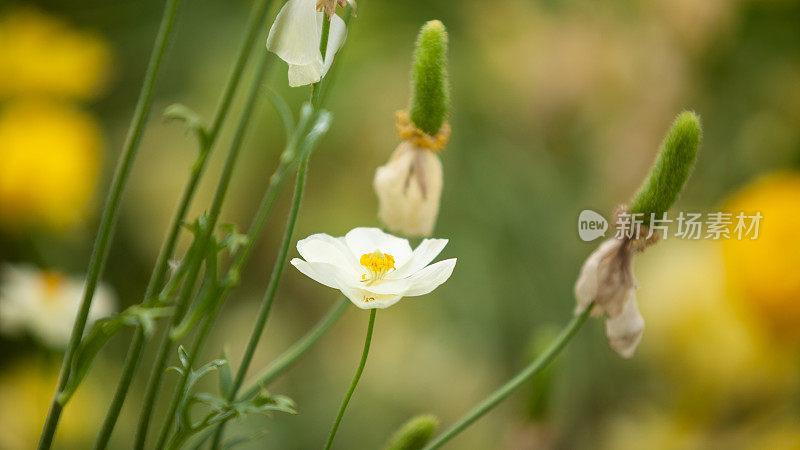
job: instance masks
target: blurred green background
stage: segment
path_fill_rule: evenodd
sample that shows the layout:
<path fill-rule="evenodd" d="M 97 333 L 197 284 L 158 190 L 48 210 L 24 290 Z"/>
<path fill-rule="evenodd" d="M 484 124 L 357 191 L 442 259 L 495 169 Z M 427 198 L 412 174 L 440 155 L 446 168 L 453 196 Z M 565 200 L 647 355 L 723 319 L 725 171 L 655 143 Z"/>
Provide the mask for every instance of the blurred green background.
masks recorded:
<path fill-rule="evenodd" d="M 460 0 L 360 1 L 327 105 L 334 115 L 333 127 L 313 156 L 296 239 L 321 231 L 337 236 L 356 226 L 378 226 L 372 176 L 396 146 L 394 112 L 407 106 L 410 58 L 417 29 L 427 20 L 440 18 L 449 29 L 453 136 L 444 154 L 445 185 L 436 236 L 451 239 L 442 257 L 459 257 L 453 277 L 434 293 L 379 312 L 367 368 L 335 442 L 342 449 L 378 448 L 403 421 L 421 412 L 433 413 L 447 426 L 526 363 L 552 328 L 567 322 L 574 305 L 572 286 L 583 260 L 597 245 L 579 240 L 575 224 L 580 211 L 589 208 L 608 214 L 636 192 L 674 115 L 693 108 L 703 118 L 704 138 L 694 175 L 674 211 L 761 211 L 764 217 L 759 241 L 665 241 L 636 259 L 640 301 L 648 328 L 635 359 L 623 361 L 607 347 L 601 320 L 591 320 L 548 373 L 547 379 L 525 388 L 449 444 L 453 449 L 628 448 L 800 448 L 800 234 L 800 2 L 787 0 Z M 103 198 L 131 116 L 163 6 L 163 1 L 50 0 L 0 3 L 0 263 L 80 276 L 85 272 Z M 117 310 L 138 302 L 195 153 L 195 143 L 179 124 L 164 123 L 160 113 L 171 103 L 182 102 L 210 119 L 232 64 L 251 3 L 240 0 L 186 0 L 124 204 L 104 280 L 116 294 Z M 320 344 L 269 388 L 296 400 L 300 416 L 253 417 L 229 427 L 229 436 L 267 434 L 242 448 L 303 449 L 321 446 L 359 358 L 368 313 L 352 307 Z M 0 335 L 0 449 L 31 448 L 36 442 L 60 363 L 60 347 L 45 345 L 32 331 Z M 228 300 L 202 360 L 214 359 L 226 348 L 236 368 L 271 270 L 289 200 L 287 190 L 238 288 Z M 263 94 L 221 220 L 247 227 L 285 142 L 281 123 Z M 288 268 L 252 369 L 255 373 L 312 326 L 337 299 L 336 293 Z M 93 441 L 113 391 L 130 333 L 116 335 L 67 409 L 56 448 L 87 448 Z M 129 448 L 153 351 L 149 349 L 112 439 L 113 448 Z M 190 217 L 207 209 L 241 104 L 238 98 Z M 273 58 L 270 82 L 297 110 L 310 89 L 287 87 L 285 63 Z M 170 374 L 162 392 L 161 415 L 176 376 Z M 265 51 L 261 37 L 255 51 Z"/>

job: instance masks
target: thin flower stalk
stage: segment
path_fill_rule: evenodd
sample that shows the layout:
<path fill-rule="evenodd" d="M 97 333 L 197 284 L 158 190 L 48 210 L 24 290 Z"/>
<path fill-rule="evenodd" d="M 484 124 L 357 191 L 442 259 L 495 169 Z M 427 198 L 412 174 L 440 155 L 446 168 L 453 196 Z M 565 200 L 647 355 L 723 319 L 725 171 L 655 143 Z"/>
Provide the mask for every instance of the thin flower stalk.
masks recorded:
<path fill-rule="evenodd" d="M 576 334 L 589 317 L 593 305 L 590 305 L 585 311 L 573 317 L 556 338 L 542 353 L 510 380 L 487 397 L 422 449 L 429 450 L 439 448 L 463 431 L 504 400 L 516 390 L 547 367 L 560 353 Z"/>
<path fill-rule="evenodd" d="M 341 423 L 346 409 L 359 381 L 365 367 L 371 343 L 377 309 L 371 309 L 369 319 L 364 346 L 361 358 L 355 374 L 350 386 L 341 404 L 337 415 L 324 448 L 326 450 L 330 449 L 334 440 L 337 431 Z"/>
<path fill-rule="evenodd" d="M 57 399 L 67 385 L 73 358 L 84 332 L 94 294 L 108 256 L 108 249 L 119 212 L 119 207 L 141 140 L 151 108 L 155 86 L 161 72 L 161 67 L 174 32 L 174 26 L 182 0 L 167 0 L 143 84 L 135 111 L 105 205 L 89 265 L 85 291 L 80 311 L 76 318 L 68 346 L 65 353 L 55 393 L 45 420 L 38 447 L 40 450 L 51 448 L 63 406 Z"/>

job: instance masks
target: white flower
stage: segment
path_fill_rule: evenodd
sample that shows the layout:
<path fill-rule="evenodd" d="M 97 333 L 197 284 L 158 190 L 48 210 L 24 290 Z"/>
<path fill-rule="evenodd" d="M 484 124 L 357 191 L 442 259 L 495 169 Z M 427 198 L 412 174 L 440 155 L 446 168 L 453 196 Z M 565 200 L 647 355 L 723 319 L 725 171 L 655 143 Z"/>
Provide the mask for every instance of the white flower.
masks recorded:
<path fill-rule="evenodd" d="M 387 163 L 376 170 L 373 185 L 379 200 L 379 217 L 391 231 L 410 236 L 428 236 L 432 233 L 438 216 L 443 182 L 443 168 L 438 156 L 432 151 L 415 145 L 408 141 L 404 141 L 396 149 Z"/>
<path fill-rule="evenodd" d="M 577 301 L 576 314 L 583 312 L 593 301 L 595 305 L 593 315 L 605 314 L 607 318 L 606 325 L 606 333 L 610 346 L 624 358 L 632 357 L 641 339 L 644 328 L 644 320 L 639 311 L 636 299 L 637 284 L 632 268 L 634 247 L 629 240 L 622 240 L 613 238 L 604 242 L 589 257 L 584 264 L 575 286 L 575 294 Z"/>
<path fill-rule="evenodd" d="M 336 54 L 343 44 L 346 37 L 346 26 L 343 20 L 335 14 L 330 17 L 330 30 L 324 59 L 320 51 L 324 13 L 317 11 L 317 0 L 289 0 L 282 8 L 270 30 L 267 41 L 267 49 L 276 54 L 289 65 L 288 76 L 290 86 L 295 87 L 316 83 L 322 79 L 331 67 Z"/>
<path fill-rule="evenodd" d="M 70 277 L 54 272 L 42 271 L 29 266 L 17 266 L 5 265 L 2 269 L 0 289 L 0 331 L 6 334 L 17 334 L 27 331 L 50 347 L 61 349 L 65 347 L 69 339 L 75 318 L 77 314 L 82 300 L 85 280 Z M 96 290 L 89 316 L 90 323 L 113 312 L 115 301 L 113 293 L 105 285 L 99 285 Z"/>
<path fill-rule="evenodd" d="M 324 285 L 339 290 L 361 309 L 386 308 L 396 303 L 403 297 L 420 296 L 431 292 L 450 277 L 456 264 L 456 258 L 445 260 L 429 265 L 448 243 L 448 239 L 424 239 L 413 252 L 408 240 L 388 234 L 377 228 L 358 227 L 352 230 L 343 237 L 335 237 L 325 234 L 315 234 L 297 242 L 297 248 L 303 259 L 295 258 L 290 262 L 307 276 Z"/>

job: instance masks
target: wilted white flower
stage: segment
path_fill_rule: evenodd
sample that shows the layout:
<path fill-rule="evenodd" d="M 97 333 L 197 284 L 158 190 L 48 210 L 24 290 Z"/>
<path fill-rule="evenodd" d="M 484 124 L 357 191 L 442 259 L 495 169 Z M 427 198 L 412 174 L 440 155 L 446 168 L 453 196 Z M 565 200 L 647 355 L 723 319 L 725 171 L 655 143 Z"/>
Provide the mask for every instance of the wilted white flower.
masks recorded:
<path fill-rule="evenodd" d="M 591 303 L 596 304 L 592 314 L 596 316 L 603 314 L 607 317 L 606 324 L 606 333 L 610 346 L 624 358 L 632 357 L 641 339 L 644 328 L 644 320 L 639 311 L 636 296 L 637 283 L 632 270 L 633 255 L 636 248 L 632 240 L 611 238 L 602 243 L 589 257 L 584 264 L 575 286 L 575 295 L 577 300 L 576 313 L 582 313 Z"/>
<path fill-rule="evenodd" d="M 407 113 L 400 111 L 397 116 L 398 122 L 397 129 L 399 137 L 403 140 L 392 154 L 388 162 L 376 170 L 373 185 L 379 201 L 379 217 L 391 231 L 410 236 L 431 236 L 438 216 L 443 182 L 443 170 L 438 154 L 448 142 L 451 128 L 445 124 L 439 134 L 434 137 L 426 135 L 411 124 Z"/>
<path fill-rule="evenodd" d="M 320 50 L 324 17 L 325 13 L 318 11 L 318 4 L 316 0 L 289 0 L 282 8 L 270 30 L 267 41 L 267 49 L 276 54 L 289 65 L 288 76 L 290 86 L 297 87 L 319 82 L 329 70 L 337 53 L 343 44 L 347 33 L 346 26 L 342 18 L 330 12 L 330 32 L 324 57 Z M 321 1 L 319 6 L 331 12 L 327 3 Z"/>
<path fill-rule="evenodd" d="M 307 276 L 322 284 L 341 291 L 356 306 L 363 309 L 386 308 L 396 303 L 403 297 L 420 296 L 431 292 L 451 277 L 457 259 L 449 259 L 430 264 L 448 243 L 448 239 L 424 239 L 413 252 L 408 240 L 391 235 L 377 228 L 358 227 L 352 230 L 343 237 L 335 237 L 325 234 L 315 234 L 298 241 L 297 248 L 303 259 L 295 258 L 290 262 Z"/>
<path fill-rule="evenodd" d="M 73 324 L 81 303 L 85 284 L 84 280 L 66 276 L 60 273 L 40 270 L 29 266 L 20 266 L 4 265 L 0 277 L 0 331 L 6 334 L 17 334 L 27 331 L 48 346 L 60 349 L 66 346 L 72 330 Z M 113 312 L 116 301 L 114 295 L 107 286 L 99 285 L 96 290 L 89 316 L 90 323 Z"/>
<path fill-rule="evenodd" d="M 438 215 L 443 184 L 443 168 L 438 156 L 424 148 L 418 147 L 409 142 L 403 142 L 395 150 L 387 163 L 376 170 L 373 185 L 379 200 L 379 218 L 393 231 L 410 236 L 429 236 L 433 231 Z"/>

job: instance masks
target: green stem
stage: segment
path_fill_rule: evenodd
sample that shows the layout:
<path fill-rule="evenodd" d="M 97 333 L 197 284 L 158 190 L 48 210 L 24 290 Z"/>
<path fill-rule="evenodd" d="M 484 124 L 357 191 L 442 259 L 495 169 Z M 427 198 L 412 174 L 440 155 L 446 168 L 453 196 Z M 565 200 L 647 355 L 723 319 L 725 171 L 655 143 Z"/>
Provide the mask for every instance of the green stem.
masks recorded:
<path fill-rule="evenodd" d="M 263 387 L 268 385 L 281 374 L 307 353 L 327 332 L 338 320 L 349 307 L 350 303 L 345 297 L 327 313 L 325 317 L 321 320 L 299 340 L 275 359 L 275 360 L 253 377 L 255 381 L 248 384 L 243 393 L 237 397 L 237 401 L 253 397 Z M 220 423 L 218 429 L 208 430 L 197 441 L 195 448 L 199 448 L 213 433 L 216 439 L 221 439 L 223 434 L 226 423 Z M 219 433 L 220 438 L 216 438 Z"/>
<path fill-rule="evenodd" d="M 95 443 L 94 449 L 105 449 L 107 446 L 123 404 L 126 395 L 135 373 L 145 341 L 144 336 L 144 332 L 141 327 L 137 327 L 135 331 L 130 350 L 126 358 L 117 388 Z M 120 389 L 121 386 L 125 386 L 125 389 Z"/>
<path fill-rule="evenodd" d="M 251 361 L 267 320 L 277 289 L 278 284 L 286 264 L 286 260 L 300 209 L 305 183 L 308 161 L 310 154 L 306 154 L 303 158 L 298 169 L 296 185 L 292 205 L 285 228 L 283 243 L 276 260 L 267 290 L 266 290 L 255 328 L 244 355 L 243 360 L 234 382 L 231 398 L 235 395 L 241 385 L 245 373 Z M 188 372 L 183 375 L 180 384 L 181 388 L 175 392 L 163 427 L 156 448 L 160 448 L 165 443 L 172 425 L 183 392 Z M 198 334 L 198 338 L 192 347 L 192 355 L 196 355 L 205 341 L 203 334 L 207 334 L 209 330 L 204 329 Z"/>
<path fill-rule="evenodd" d="M 208 228 L 198 238 L 200 242 L 198 249 L 198 255 L 203 255 L 212 235 L 219 217 L 235 166 L 241 152 L 243 141 L 253 113 L 264 74 L 267 68 L 269 59 L 264 51 L 260 56 L 252 83 L 247 94 L 247 101 L 238 124 L 225 165 L 216 190 L 209 216 Z M 168 359 L 171 341 L 169 333 L 165 333 L 160 345 L 156 361 L 147 387 L 144 404 L 141 410 L 134 447 L 143 449 L 157 394 L 160 388 L 165 366 Z M 179 325 L 185 314 L 198 277 L 202 258 L 198 256 L 184 263 L 188 265 L 187 277 L 180 295 L 176 303 L 176 310 L 171 323 L 172 330 Z M 117 389 L 127 392 L 130 382 L 123 386 L 121 382 Z M 144 339 L 138 333 L 135 338 Z M 141 348 L 136 354 L 141 356 Z M 136 343 L 132 342 L 131 351 Z"/>
<path fill-rule="evenodd" d="M 363 350 L 360 362 L 354 377 L 348 390 L 343 400 L 335 420 L 324 448 L 326 450 L 330 449 L 346 409 L 360 379 L 364 369 L 369 351 L 372 337 L 376 313 L 377 309 L 371 309 L 367 331 Z"/>
<path fill-rule="evenodd" d="M 305 184 L 309 154 L 303 157 L 299 167 L 292 206 L 288 217 L 282 244 L 276 259 L 268 285 L 261 302 L 261 307 L 240 365 L 237 371 L 235 379 L 227 399 L 230 402 L 235 398 L 252 361 L 253 356 L 263 333 L 277 290 L 282 274 L 287 262 L 287 258 L 300 208 Z M 219 447 L 223 428 L 218 426 L 211 449 Z"/>
<path fill-rule="evenodd" d="M 509 381 L 491 394 L 426 446 L 422 450 L 432 450 L 440 447 L 460 433 L 509 396 L 518 388 L 540 372 L 558 355 L 586 321 L 593 308 L 593 304 L 581 314 L 573 317 L 547 349 Z"/>
<path fill-rule="evenodd" d="M 220 305 L 218 303 L 217 310 L 205 317 L 202 326 L 195 337 L 189 356 L 188 361 L 183 373 L 180 377 L 167 413 L 165 421 L 158 438 L 155 449 L 164 449 L 167 443 L 167 439 L 176 415 L 178 406 L 179 406 L 184 396 L 189 374 L 194 366 L 200 351 L 212 328 Z"/>
<path fill-rule="evenodd" d="M 94 293 L 108 255 L 108 248 L 119 211 L 119 207 L 145 127 L 151 109 L 154 89 L 161 70 L 161 66 L 174 31 L 174 25 L 182 0 L 167 0 L 164 11 L 134 115 L 111 185 L 102 216 L 89 265 L 85 290 L 79 312 L 76 318 L 61 368 L 56 391 L 45 421 L 38 448 L 47 450 L 51 447 L 63 406 L 56 400 L 67 384 L 72 361 L 85 329 Z"/>
<path fill-rule="evenodd" d="M 310 330 L 299 340 L 295 343 L 260 372 L 254 376 L 255 381 L 245 388 L 239 399 L 244 399 L 249 398 L 258 393 L 260 387 L 269 385 L 275 378 L 281 374 L 300 358 L 304 356 L 327 332 L 338 320 L 350 306 L 350 302 L 347 298 L 343 299 L 328 312 L 325 317 Z"/>

